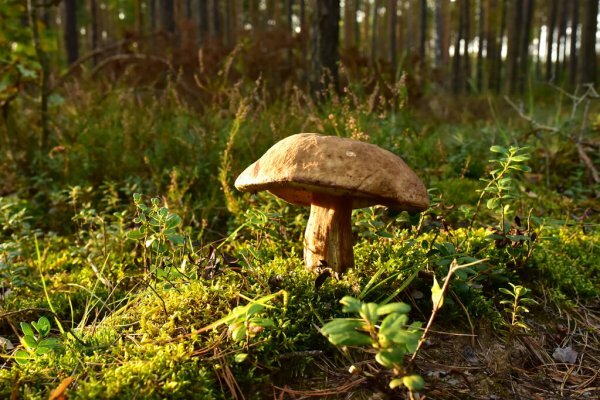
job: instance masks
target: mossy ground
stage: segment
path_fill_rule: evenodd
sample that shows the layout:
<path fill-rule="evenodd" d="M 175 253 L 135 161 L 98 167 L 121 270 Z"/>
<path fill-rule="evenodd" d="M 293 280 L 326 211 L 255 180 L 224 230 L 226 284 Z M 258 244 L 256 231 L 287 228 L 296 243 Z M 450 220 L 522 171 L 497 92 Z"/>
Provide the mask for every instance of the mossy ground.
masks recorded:
<path fill-rule="evenodd" d="M 553 140 L 554 152 L 546 154 L 537 137 L 526 136 L 528 127 L 514 115 L 503 123 L 491 117 L 443 125 L 417 113 L 337 97 L 319 108 L 303 97 L 274 105 L 260 99 L 257 88 L 227 95 L 231 105 L 198 112 L 167 89 L 159 100 L 144 100 L 146 107 L 137 107 L 140 98 L 118 91 L 98 99 L 84 91 L 66 102 L 64 109 L 53 116 L 62 128 L 62 149 L 37 158 L 24 175 L 6 167 L 2 173 L 5 184 L 0 202 L 0 276 L 2 283 L 0 334 L 17 347 L 22 333 L 19 324 L 47 316 L 53 325 L 51 336 L 61 339 L 62 348 L 19 365 L 6 347 L 0 377 L 0 398 L 46 398 L 58 387 L 72 398 L 195 398 L 204 399 L 294 397 L 302 394 L 341 396 L 348 390 L 358 398 L 374 393 L 395 398 L 406 393 L 388 390 L 386 372 L 377 369 L 371 354 L 355 351 L 344 353 L 329 344 L 317 328 L 330 319 L 343 315 L 339 301 L 345 294 L 378 303 L 391 297 L 412 304 L 411 320 L 427 321 L 431 313 L 430 290 L 434 275 L 442 282 L 451 261 L 487 260 L 453 279 L 428 340 L 411 367 L 428 382 L 424 393 L 432 398 L 593 397 L 597 395 L 600 275 L 600 237 L 596 187 L 588 185 L 587 172 L 568 141 Z M 232 178 L 279 138 L 301 131 L 315 131 L 369 140 L 401 155 L 431 188 L 432 208 L 419 217 L 377 208 L 354 211 L 356 267 L 341 278 L 320 280 L 302 266 L 302 233 L 308 213 L 265 194 L 240 196 L 231 189 Z M 482 206 L 469 225 L 490 167 L 490 146 L 516 144 L 529 146 L 531 172 L 515 175 L 510 209 L 504 223 L 530 239 L 506 242 L 489 236 L 498 232 L 500 215 Z M 127 235 L 139 226 L 133 193 L 144 193 L 145 203 L 153 197 L 184 221 L 176 230 L 186 240 L 183 246 L 170 245 L 160 254 Z M 236 307 L 272 295 L 262 315 L 274 321 L 274 327 L 258 329 L 247 340 L 234 341 L 227 323 L 208 330 L 201 329 L 228 315 Z M 499 301 L 507 299 L 498 289 L 509 287 L 509 282 L 530 288 L 538 302 L 523 319 L 529 329 L 516 329 Z M 555 349 L 570 345 L 580 354 L 575 364 L 562 363 L 551 357 Z M 352 363 L 372 372 L 369 380 L 346 373 Z M 547 162 L 562 166 L 548 175 Z M 598 132 L 589 128 L 590 141 L 598 140 Z M 27 115 L 17 121 L 24 130 Z"/>

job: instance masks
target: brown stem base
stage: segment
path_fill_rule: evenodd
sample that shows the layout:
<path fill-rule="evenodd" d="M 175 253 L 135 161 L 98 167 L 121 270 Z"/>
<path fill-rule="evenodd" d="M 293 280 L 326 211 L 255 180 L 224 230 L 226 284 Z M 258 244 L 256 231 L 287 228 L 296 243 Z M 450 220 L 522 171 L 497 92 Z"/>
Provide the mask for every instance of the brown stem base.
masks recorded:
<path fill-rule="evenodd" d="M 312 202 L 309 220 L 306 228 L 304 242 L 304 258 L 306 266 L 309 270 L 314 270 L 320 267 L 329 267 L 337 273 L 342 273 L 354 266 L 353 245 L 353 240 L 351 224 L 352 202 L 347 198 L 322 194 L 313 194 Z"/>

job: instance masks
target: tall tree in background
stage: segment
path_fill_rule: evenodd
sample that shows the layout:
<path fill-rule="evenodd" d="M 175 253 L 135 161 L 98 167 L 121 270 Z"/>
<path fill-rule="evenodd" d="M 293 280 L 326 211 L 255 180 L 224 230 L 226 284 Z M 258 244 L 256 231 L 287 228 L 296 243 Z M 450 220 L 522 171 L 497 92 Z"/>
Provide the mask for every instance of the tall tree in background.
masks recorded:
<path fill-rule="evenodd" d="M 547 25 L 548 29 L 547 29 L 546 52 L 546 80 L 551 80 L 553 76 L 553 68 L 552 57 L 554 41 L 554 33 L 556 24 L 558 4 L 558 0 L 550 0 L 550 10 L 549 17 Z"/>
<path fill-rule="evenodd" d="M 315 94 L 332 84 L 336 89 L 338 84 L 339 38 L 340 6 L 339 0 L 317 0 L 315 6 L 315 10 L 312 37 L 312 53 L 310 77 L 310 81 L 311 93 Z"/>
<path fill-rule="evenodd" d="M 483 74 L 484 68 L 483 64 L 484 42 L 486 37 L 485 30 L 486 13 L 485 10 L 485 0 L 478 0 L 478 35 L 477 33 L 478 41 L 477 57 L 476 74 L 476 84 L 477 88 L 480 92 L 484 90 L 483 83 Z"/>
<path fill-rule="evenodd" d="M 392 75 L 392 79 L 395 79 L 396 75 L 397 57 L 397 42 L 396 38 L 397 30 L 397 0 L 390 0 L 388 5 L 389 23 L 389 47 L 391 67 Z"/>
<path fill-rule="evenodd" d="M 420 64 L 424 65 L 426 61 L 426 53 L 427 31 L 427 0 L 420 0 L 420 18 L 419 41 L 419 56 Z"/>
<path fill-rule="evenodd" d="M 172 0 L 161 0 L 161 23 L 162 27 L 166 32 L 173 33 L 175 32 L 175 22 L 174 1 Z"/>
<path fill-rule="evenodd" d="M 578 33 L 579 19 L 579 0 L 572 0 L 571 5 L 570 14 L 571 12 L 571 23 L 570 46 L 569 73 L 570 81 L 571 85 L 575 85 L 577 81 L 577 63 L 578 59 L 577 50 Z"/>
<path fill-rule="evenodd" d="M 374 0 L 372 15 L 371 34 L 371 62 L 374 64 L 376 61 L 378 54 L 378 27 L 379 29 L 378 22 L 378 11 L 380 4 L 380 0 Z M 368 8 L 368 3 L 367 6 Z"/>
<path fill-rule="evenodd" d="M 90 0 L 89 6 L 90 10 L 90 42 L 91 50 L 93 51 L 97 50 L 98 46 L 98 11 L 97 0 Z M 98 61 L 98 56 L 94 55 L 92 58 L 92 63 L 95 67 Z"/>
<path fill-rule="evenodd" d="M 198 0 L 198 26 L 201 44 L 205 44 L 209 34 L 209 17 L 208 0 Z M 254 22 L 253 27 L 254 29 Z"/>
<path fill-rule="evenodd" d="M 597 57 L 595 49 L 596 43 L 597 18 L 599 9 L 599 4 L 598 0 L 589 0 L 583 2 L 582 15 L 581 48 L 580 66 L 578 83 L 595 83 L 597 72 Z"/>
<path fill-rule="evenodd" d="M 67 55 L 67 61 L 69 65 L 73 63 L 79 58 L 79 32 L 77 22 L 77 0 L 65 0 L 65 43 Z"/>
<path fill-rule="evenodd" d="M 529 47 L 531 39 L 532 23 L 534 11 L 535 0 L 523 0 L 522 7 L 522 21 L 519 40 L 519 67 L 517 77 L 517 89 L 520 93 L 524 91 L 527 78 L 529 71 Z"/>

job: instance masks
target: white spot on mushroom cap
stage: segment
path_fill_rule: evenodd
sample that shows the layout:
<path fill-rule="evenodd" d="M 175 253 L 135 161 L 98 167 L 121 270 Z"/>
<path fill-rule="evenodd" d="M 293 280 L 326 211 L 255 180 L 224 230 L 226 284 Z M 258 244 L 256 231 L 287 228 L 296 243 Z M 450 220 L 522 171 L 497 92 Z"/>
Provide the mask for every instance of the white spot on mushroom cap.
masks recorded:
<path fill-rule="evenodd" d="M 346 156 L 351 157 L 356 157 L 356 153 L 355 153 L 352 151 L 348 150 L 347 152 L 346 150 Z"/>

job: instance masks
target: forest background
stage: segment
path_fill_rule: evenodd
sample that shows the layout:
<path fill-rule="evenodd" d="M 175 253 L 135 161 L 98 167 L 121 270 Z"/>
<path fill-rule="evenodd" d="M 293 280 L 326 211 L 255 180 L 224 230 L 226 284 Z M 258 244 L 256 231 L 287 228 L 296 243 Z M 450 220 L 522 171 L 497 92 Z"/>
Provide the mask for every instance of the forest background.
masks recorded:
<path fill-rule="evenodd" d="M 277 398 L 358 396 L 457 398 L 596 398 L 600 368 L 600 235 L 599 230 L 600 160 L 599 63 L 600 43 L 598 0 L 205 0 L 5 0 L 0 2 L 0 349 L 0 398 L 136 398 Z M 236 176 L 278 140 L 298 132 L 316 132 L 375 143 L 401 156 L 427 184 L 432 207 L 420 215 L 378 208 L 353 211 L 357 267 L 341 278 L 306 271 L 302 264 L 302 235 L 308 212 L 266 195 L 243 195 L 232 188 Z M 388 341 L 379 315 L 405 320 L 395 328 L 406 336 Z M 331 333 L 331 323 L 351 325 L 349 347 Z M 362 325 L 342 319 L 355 310 Z M 408 318 L 433 324 L 407 324 Z"/>

